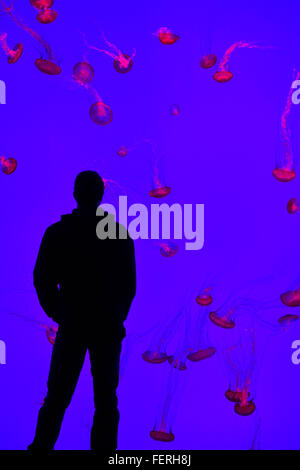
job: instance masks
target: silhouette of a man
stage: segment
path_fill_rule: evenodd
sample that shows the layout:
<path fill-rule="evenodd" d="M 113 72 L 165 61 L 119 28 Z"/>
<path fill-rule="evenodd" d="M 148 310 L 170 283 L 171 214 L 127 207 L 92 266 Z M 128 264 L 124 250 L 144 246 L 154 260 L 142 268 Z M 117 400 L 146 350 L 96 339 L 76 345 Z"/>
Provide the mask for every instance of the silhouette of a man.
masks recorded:
<path fill-rule="evenodd" d="M 74 197 L 77 202 L 77 208 L 70 214 L 61 217 L 61 221 L 51 226 L 46 230 L 40 248 L 34 271 L 34 283 L 40 303 L 46 314 L 59 324 L 58 330 L 53 350 L 48 381 L 48 391 L 43 405 L 39 412 L 35 438 L 28 450 L 52 450 L 57 440 L 65 411 L 71 401 L 84 361 L 87 349 L 89 352 L 93 379 L 95 411 L 91 436 L 91 450 L 115 450 L 117 446 L 117 434 L 119 418 L 116 391 L 118 384 L 120 351 L 122 340 L 125 336 L 124 323 L 135 295 L 136 283 L 134 245 L 127 231 L 115 221 L 116 239 L 99 239 L 96 234 L 96 226 L 108 213 L 96 217 L 96 210 L 102 199 L 104 191 L 104 182 L 96 172 L 86 171 L 79 174 L 75 180 Z M 128 235 L 126 239 L 118 235 L 122 230 Z"/>

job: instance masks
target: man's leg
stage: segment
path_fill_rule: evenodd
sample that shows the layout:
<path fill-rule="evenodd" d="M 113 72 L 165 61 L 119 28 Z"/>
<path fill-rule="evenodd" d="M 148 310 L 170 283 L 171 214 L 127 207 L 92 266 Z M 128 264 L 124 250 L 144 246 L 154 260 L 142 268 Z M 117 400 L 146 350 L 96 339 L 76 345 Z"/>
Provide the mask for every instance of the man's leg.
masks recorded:
<path fill-rule="evenodd" d="M 62 325 L 59 328 L 53 348 L 48 383 L 48 392 L 43 405 L 39 412 L 35 437 L 33 443 L 29 446 L 28 450 L 52 450 L 57 440 L 64 415 L 66 409 L 70 403 L 83 365 L 87 347 L 84 340 L 80 334 L 78 327 Z"/>
<path fill-rule="evenodd" d="M 102 339 L 98 337 L 97 341 L 92 341 L 89 347 L 89 351 L 93 378 L 94 390 L 95 411 L 91 436 L 91 449 L 96 451 L 99 450 L 108 450 L 112 451 L 117 449 L 117 435 L 118 431 L 119 415 L 116 391 L 119 379 L 119 366 L 122 338 L 106 338 Z"/>

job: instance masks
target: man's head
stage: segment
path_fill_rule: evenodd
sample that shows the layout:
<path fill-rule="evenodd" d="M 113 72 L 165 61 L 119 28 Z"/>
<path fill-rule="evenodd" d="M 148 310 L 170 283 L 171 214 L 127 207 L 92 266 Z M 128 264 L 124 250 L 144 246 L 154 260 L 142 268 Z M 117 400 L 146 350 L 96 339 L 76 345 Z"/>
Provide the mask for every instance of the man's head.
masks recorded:
<path fill-rule="evenodd" d="M 77 202 L 78 207 L 90 209 L 96 209 L 101 202 L 104 192 L 104 183 L 102 179 L 98 173 L 94 171 L 83 171 L 77 175 L 75 180 L 74 191 L 74 197 Z"/>

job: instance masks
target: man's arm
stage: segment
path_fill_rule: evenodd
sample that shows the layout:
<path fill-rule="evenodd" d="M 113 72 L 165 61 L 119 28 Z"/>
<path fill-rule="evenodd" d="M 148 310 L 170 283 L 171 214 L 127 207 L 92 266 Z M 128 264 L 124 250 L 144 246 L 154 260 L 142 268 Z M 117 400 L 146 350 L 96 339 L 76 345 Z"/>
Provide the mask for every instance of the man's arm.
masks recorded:
<path fill-rule="evenodd" d="M 61 318 L 62 314 L 62 310 L 59 298 L 57 254 L 57 246 L 55 246 L 52 228 L 47 229 L 42 240 L 34 270 L 34 284 L 40 304 L 47 315 L 55 321 L 58 322 Z"/>

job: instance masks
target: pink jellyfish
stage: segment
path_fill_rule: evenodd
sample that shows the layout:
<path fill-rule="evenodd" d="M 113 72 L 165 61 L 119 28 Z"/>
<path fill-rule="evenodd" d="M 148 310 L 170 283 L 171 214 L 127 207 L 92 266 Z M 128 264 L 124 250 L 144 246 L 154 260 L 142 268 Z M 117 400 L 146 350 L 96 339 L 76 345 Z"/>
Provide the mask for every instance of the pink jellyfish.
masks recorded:
<path fill-rule="evenodd" d="M 9 64 L 13 64 L 17 62 L 21 56 L 23 51 L 23 44 L 19 43 L 12 49 L 11 50 L 7 44 L 6 37 L 7 39 L 7 33 L 3 33 L 0 35 L 0 39 L 1 45 L 4 51 L 7 56 L 7 60 Z"/>
<path fill-rule="evenodd" d="M 209 317 L 210 319 L 215 325 L 225 329 L 230 329 L 234 328 L 235 324 L 232 318 L 233 310 L 234 309 L 230 309 L 228 312 L 222 315 L 218 314 L 217 311 L 213 312 L 210 312 Z"/>
<path fill-rule="evenodd" d="M 173 33 L 166 27 L 161 27 L 155 34 L 159 39 L 162 44 L 167 45 L 171 45 L 177 42 L 179 38 L 179 36 Z"/>
<path fill-rule="evenodd" d="M 161 243 L 160 246 L 160 252 L 164 257 L 168 258 L 172 257 L 177 253 L 179 248 L 177 247 L 179 246 L 174 243 L 169 242 L 167 243 Z"/>
<path fill-rule="evenodd" d="M 300 288 L 295 290 L 290 290 L 280 295 L 280 298 L 283 304 L 289 307 L 299 307 L 300 305 Z"/>
<path fill-rule="evenodd" d="M 213 356 L 216 352 L 216 348 L 212 347 L 206 347 L 208 348 L 200 349 L 198 351 L 190 353 L 187 357 L 190 361 L 194 362 L 198 362 L 202 360 L 207 359 Z"/>
<path fill-rule="evenodd" d="M 208 306 L 213 302 L 213 298 L 212 297 L 209 293 L 211 289 L 211 287 L 206 287 L 196 298 L 196 302 L 201 306 Z"/>
<path fill-rule="evenodd" d="M 174 116 L 178 116 L 180 113 L 180 109 L 178 105 L 175 104 L 171 106 L 170 109 L 170 114 Z"/>
<path fill-rule="evenodd" d="M 57 17 L 57 12 L 51 9 L 51 8 L 53 4 L 53 0 L 30 0 L 31 5 L 39 12 L 37 16 L 37 20 L 41 23 L 44 24 L 48 24 L 54 22 Z"/>
<path fill-rule="evenodd" d="M 56 60 L 53 54 L 49 44 L 37 33 L 26 25 L 24 23 L 21 17 L 19 17 L 12 7 L 7 6 L 4 0 L 0 0 L 0 5 L 2 5 L 4 12 L 8 14 L 16 24 L 29 34 L 32 37 L 39 42 L 39 43 L 44 49 L 46 54 L 46 58 L 42 58 L 36 59 L 35 64 L 38 69 L 42 72 L 49 75 L 58 75 L 61 71 L 60 66 L 56 64 Z"/>
<path fill-rule="evenodd" d="M 300 206 L 299 200 L 295 198 L 292 198 L 288 201 L 287 208 L 288 213 L 293 214 L 299 212 Z"/>
<path fill-rule="evenodd" d="M 103 39 L 108 47 L 112 50 L 108 50 L 100 49 L 94 46 L 89 44 L 84 37 L 85 42 L 88 47 L 93 50 L 104 53 L 109 56 L 113 58 L 113 65 L 116 71 L 123 74 L 128 72 L 132 69 L 133 65 L 133 59 L 135 55 L 135 49 L 131 56 L 127 54 L 121 52 L 117 47 L 117 46 L 111 43 L 105 38 L 104 34 L 102 34 Z"/>
<path fill-rule="evenodd" d="M 46 335 L 49 342 L 53 345 L 54 345 L 56 337 L 56 336 L 58 329 L 57 327 L 48 326 L 46 329 Z"/>
<path fill-rule="evenodd" d="M 285 107 L 283 113 L 281 117 L 281 134 L 284 148 L 283 149 L 284 154 L 283 159 L 280 165 L 275 168 L 272 173 L 277 180 L 281 182 L 289 182 L 293 180 L 296 176 L 294 168 L 294 159 L 291 141 L 291 132 L 288 126 L 288 118 L 290 114 L 292 105 L 292 100 L 293 88 L 291 87 L 289 91 Z M 300 77 L 300 71 L 296 75 L 295 80 L 298 80 Z"/>
<path fill-rule="evenodd" d="M 152 439 L 164 442 L 171 442 L 173 441 L 175 437 L 171 430 L 168 431 L 166 430 L 165 429 L 164 423 L 162 423 L 159 429 L 154 429 L 151 431 L 150 432 L 150 436 Z"/>
<path fill-rule="evenodd" d="M 118 150 L 117 151 L 117 155 L 121 157 L 123 157 L 127 156 L 128 152 L 128 150 L 126 146 L 120 146 Z"/>
<path fill-rule="evenodd" d="M 88 84 L 89 83 L 93 80 L 94 74 L 94 70 L 92 66 L 87 62 L 78 62 L 73 68 L 73 77 L 79 84 L 84 85 Z"/>
<path fill-rule="evenodd" d="M 217 57 L 213 54 L 209 54 L 204 56 L 203 56 L 200 61 L 200 64 L 201 68 L 206 69 L 212 68 L 216 63 L 217 61 Z"/>
<path fill-rule="evenodd" d="M 13 158 L 6 158 L 2 156 L 0 158 L 0 163 L 2 171 L 4 174 L 9 175 L 13 173 L 16 170 L 17 166 L 17 161 Z"/>
<path fill-rule="evenodd" d="M 216 81 L 220 83 L 224 83 L 227 82 L 233 78 L 233 74 L 232 73 L 229 69 L 228 63 L 230 58 L 232 54 L 236 48 L 262 48 L 262 46 L 260 46 L 254 43 L 249 43 L 241 41 L 240 41 L 231 45 L 226 51 L 223 58 L 220 63 L 218 69 L 215 73 L 213 77 Z"/>
<path fill-rule="evenodd" d="M 147 350 L 142 355 L 143 360 L 152 364 L 160 364 L 168 360 L 168 356 L 169 357 L 165 352 L 161 351 L 155 351 Z"/>
<path fill-rule="evenodd" d="M 90 112 L 90 116 L 93 121 L 97 124 L 103 126 L 109 124 L 112 120 L 113 116 L 111 108 L 107 105 L 102 102 L 103 101 L 99 101 L 91 105 Z"/>
<path fill-rule="evenodd" d="M 154 151 L 152 155 L 153 157 L 153 161 L 154 183 L 154 188 L 149 191 L 149 196 L 152 197 L 157 198 L 161 198 L 165 197 L 170 194 L 171 190 L 171 188 L 163 183 L 160 175 L 160 171 L 158 163 L 158 159 Z"/>
<path fill-rule="evenodd" d="M 241 401 L 237 402 L 234 408 L 234 411 L 238 414 L 242 416 L 248 416 L 252 414 L 256 409 L 256 406 L 253 400 L 249 400 L 249 393 L 247 389 L 248 388 L 243 388 L 242 392 L 241 393 Z"/>
<path fill-rule="evenodd" d="M 281 316 L 278 320 L 279 324 L 280 324 L 284 326 L 289 326 L 291 323 L 296 321 L 300 319 L 300 316 L 292 314 L 286 314 L 288 315 Z"/>

